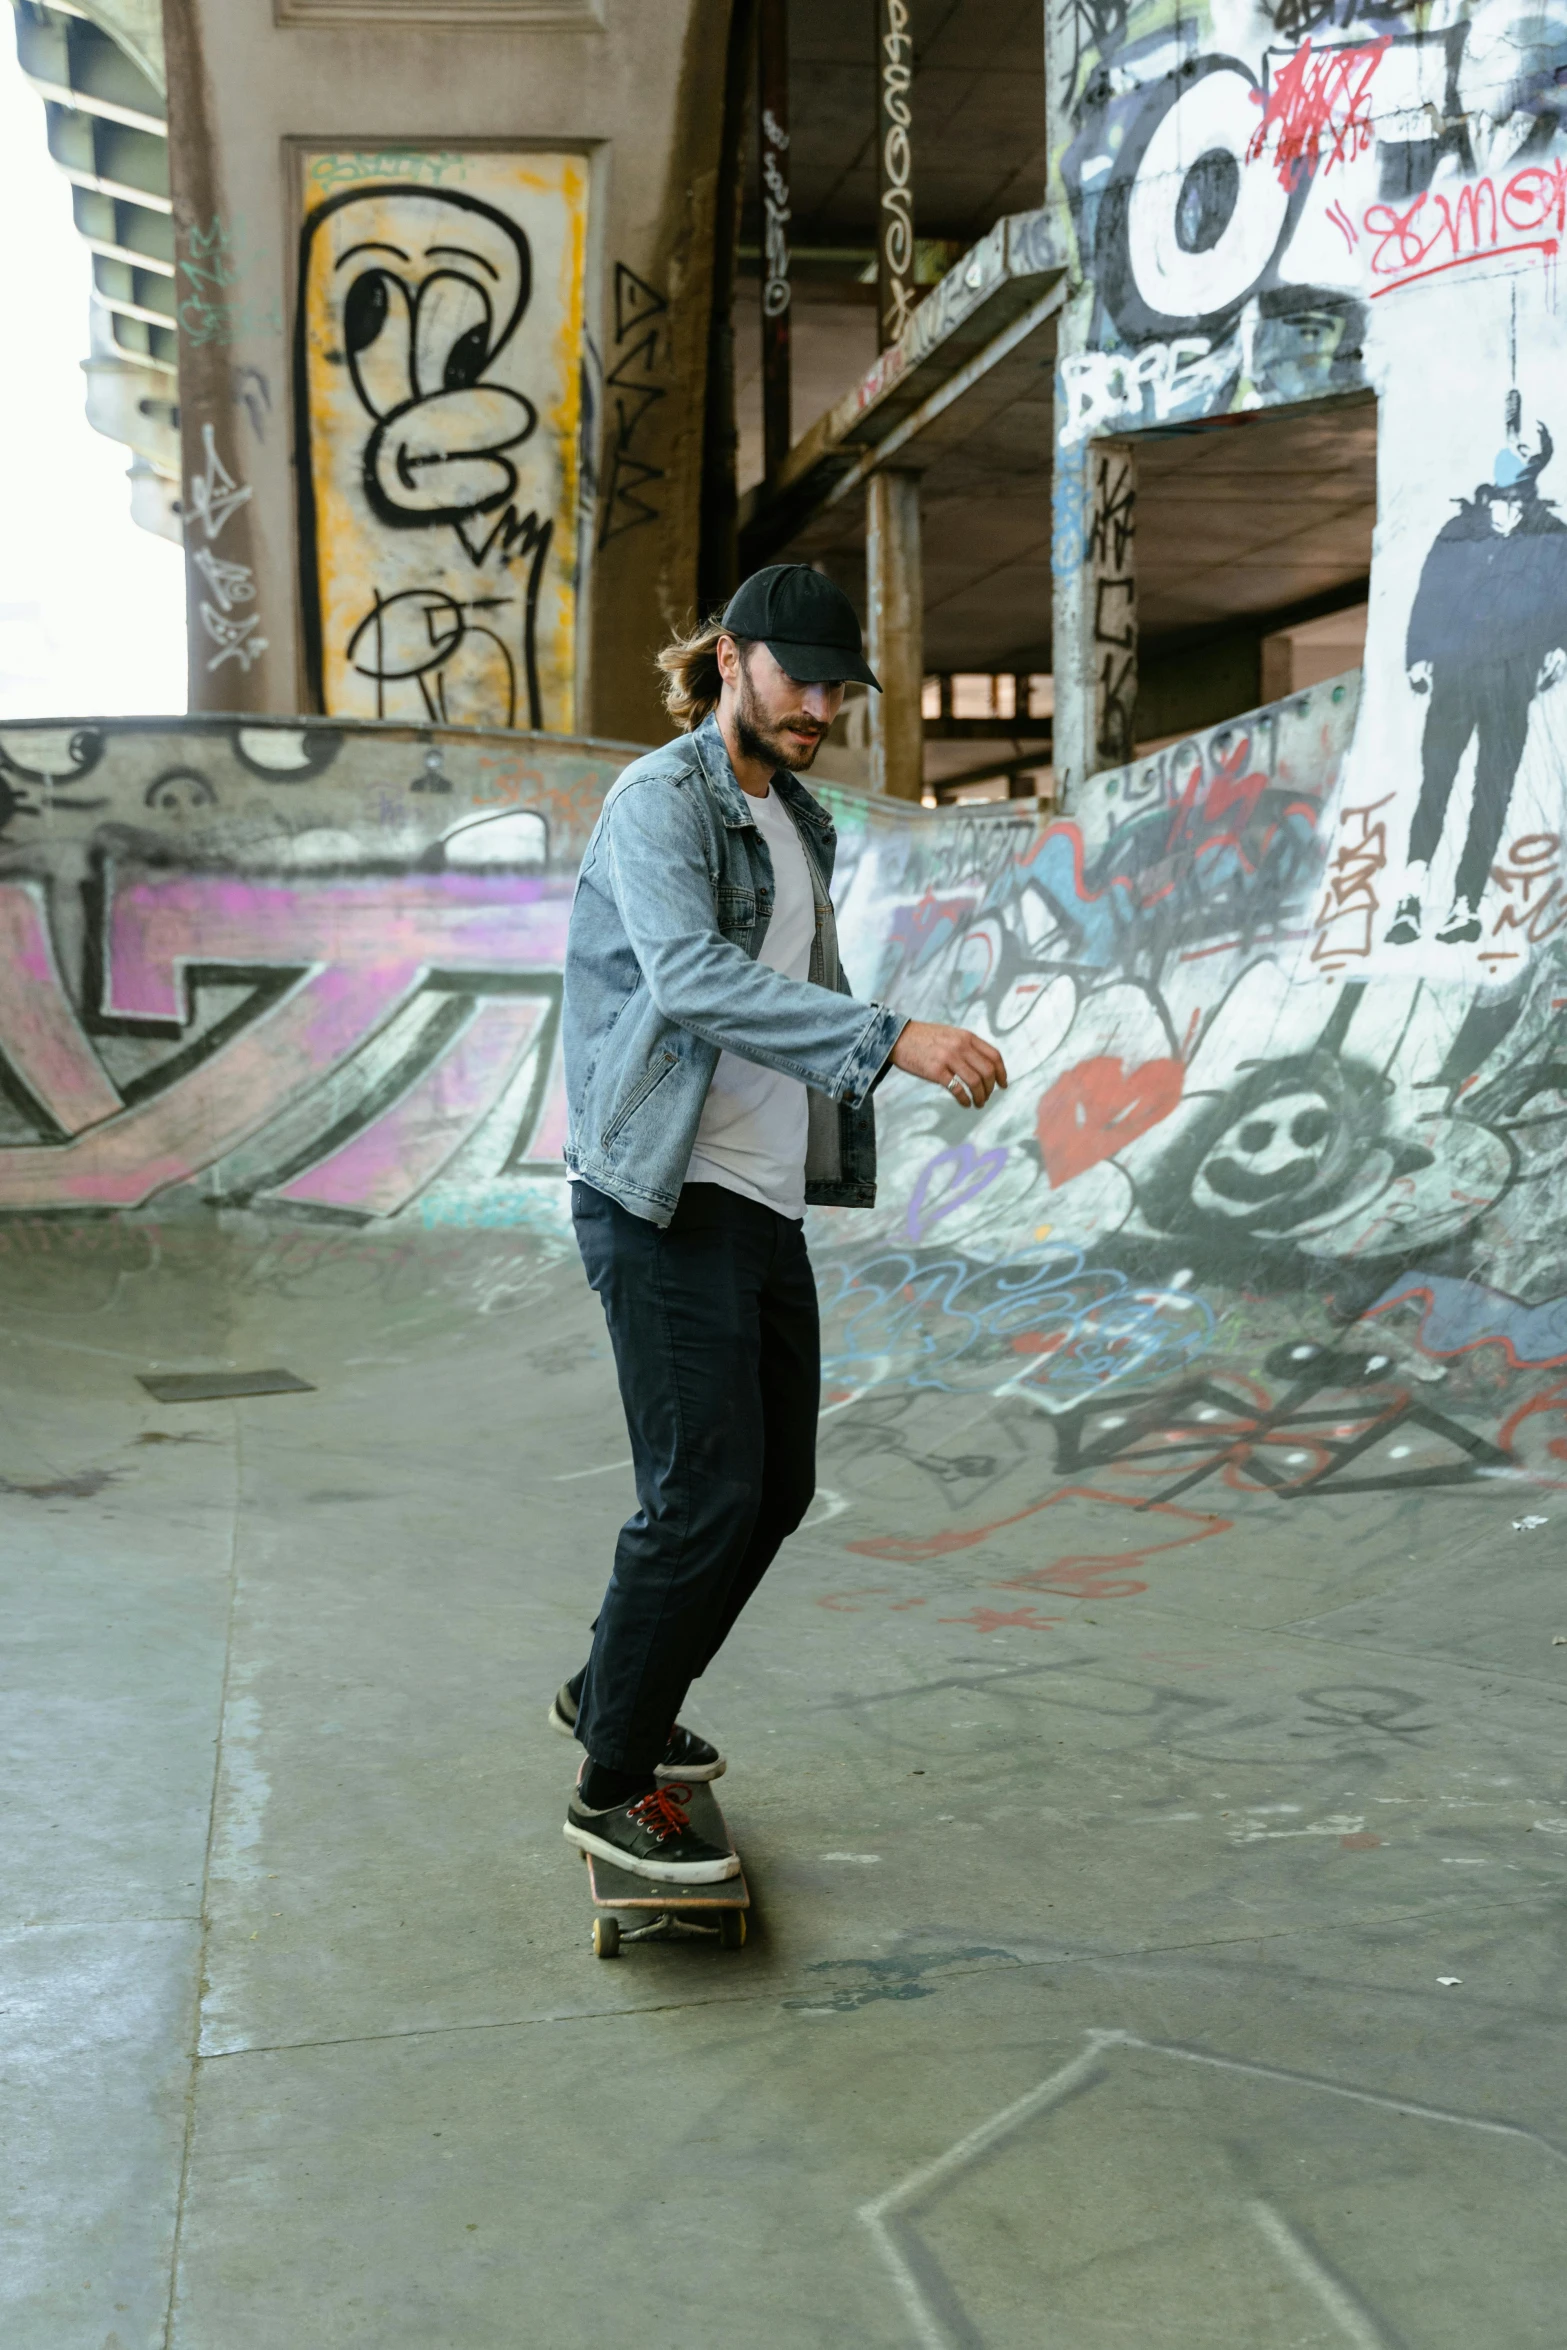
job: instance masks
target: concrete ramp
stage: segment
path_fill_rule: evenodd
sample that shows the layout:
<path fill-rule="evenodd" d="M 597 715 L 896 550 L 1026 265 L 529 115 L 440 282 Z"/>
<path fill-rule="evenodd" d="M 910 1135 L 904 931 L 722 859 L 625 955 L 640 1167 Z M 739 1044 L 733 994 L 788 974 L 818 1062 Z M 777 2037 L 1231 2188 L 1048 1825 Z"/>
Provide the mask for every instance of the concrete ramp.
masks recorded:
<path fill-rule="evenodd" d="M 746 1951 L 651 1945 L 596 1965 L 582 1871 L 558 1834 L 573 1757 L 542 1716 L 583 1645 L 630 1482 L 609 1354 L 565 1218 L 558 1034 L 562 942 L 576 860 L 627 746 L 335 725 L 114 722 L 0 729 L 0 1560 L 8 1846 L 0 1963 L 9 2145 L 3 2335 L 22 2350 L 430 2350 L 763 2340 L 781 2350 L 1035 2350 L 1035 2344 L 1555 2350 L 1567 2281 L 1560 1994 L 1567 1326 L 1557 1171 L 1567 1140 L 1555 831 L 1520 832 L 1480 942 L 1388 948 L 1397 863 L 1376 793 L 1345 768 L 1358 681 L 1347 678 L 1098 780 L 1070 817 L 900 810 L 836 791 L 845 958 L 862 994 L 988 1029 L 1009 1056 L 1012 1091 L 978 1119 L 898 1076 L 880 1094 L 884 1186 L 875 1212 L 812 1219 L 828 1361 L 818 1501 L 690 1710 L 732 1758 L 723 1792 L 758 1904 Z"/>

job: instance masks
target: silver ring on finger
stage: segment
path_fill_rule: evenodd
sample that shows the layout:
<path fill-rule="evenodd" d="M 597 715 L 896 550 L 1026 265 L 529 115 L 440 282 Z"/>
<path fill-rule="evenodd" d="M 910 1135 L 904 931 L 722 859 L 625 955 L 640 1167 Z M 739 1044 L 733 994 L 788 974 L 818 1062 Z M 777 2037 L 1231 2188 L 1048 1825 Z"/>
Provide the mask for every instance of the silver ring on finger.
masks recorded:
<path fill-rule="evenodd" d="M 947 1089 L 962 1106 L 971 1106 L 971 1095 L 958 1076 L 955 1074 L 947 1079 Z"/>

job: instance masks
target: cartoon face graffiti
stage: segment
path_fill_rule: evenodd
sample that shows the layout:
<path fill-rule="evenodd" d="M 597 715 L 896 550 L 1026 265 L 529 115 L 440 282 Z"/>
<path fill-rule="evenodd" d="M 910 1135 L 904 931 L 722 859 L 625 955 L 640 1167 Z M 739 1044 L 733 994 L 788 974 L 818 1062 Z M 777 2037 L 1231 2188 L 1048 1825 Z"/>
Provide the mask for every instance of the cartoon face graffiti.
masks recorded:
<path fill-rule="evenodd" d="M 1384 1190 L 1391 1178 L 1429 1165 L 1431 1151 L 1410 1139 L 1388 1133 L 1388 1088 L 1379 1074 L 1344 1056 L 1320 1048 L 1255 1067 L 1234 1086 L 1207 1100 L 1143 1188 L 1143 1205 L 1153 1224 L 1166 1230 L 1227 1241 L 1243 1231 L 1256 1238 L 1284 1239 L 1328 1225 Z"/>
<path fill-rule="evenodd" d="M 307 208 L 302 237 L 295 390 L 301 428 L 301 544 L 307 654 L 317 697 L 328 712 L 497 726 L 573 724 L 577 427 L 580 385 L 586 173 L 580 157 L 484 152 L 452 166 L 462 185 L 357 184 Z"/>
<path fill-rule="evenodd" d="M 1225 1216 L 1245 1215 L 1262 1203 L 1273 1209 L 1312 1187 L 1321 1173 L 1323 1149 L 1333 1135 L 1333 1113 L 1320 1091 L 1307 1087 L 1271 1094 L 1223 1129 L 1196 1170 L 1192 1186 L 1192 1203 L 1201 1211 Z"/>
<path fill-rule="evenodd" d="M 535 431 L 538 410 L 524 392 L 485 379 L 485 371 L 504 349 L 524 316 L 531 292 L 531 251 L 524 231 L 494 208 L 452 191 L 350 196 L 333 223 L 332 303 L 341 313 L 343 356 L 360 402 L 375 424 L 363 453 L 365 493 L 374 514 L 391 528 L 461 527 L 504 504 L 519 484 L 511 454 Z"/>

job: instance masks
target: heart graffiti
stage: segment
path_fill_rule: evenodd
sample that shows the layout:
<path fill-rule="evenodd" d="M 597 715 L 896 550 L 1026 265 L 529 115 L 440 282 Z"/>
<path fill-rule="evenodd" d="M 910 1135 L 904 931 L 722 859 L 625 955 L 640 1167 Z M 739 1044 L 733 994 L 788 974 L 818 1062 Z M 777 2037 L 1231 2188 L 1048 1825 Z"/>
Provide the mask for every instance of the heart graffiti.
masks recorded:
<path fill-rule="evenodd" d="M 918 1244 L 933 1226 L 980 1195 L 996 1180 L 1006 1162 L 1006 1151 L 1000 1147 L 981 1152 L 966 1141 L 937 1153 L 918 1176 L 907 1210 L 907 1229 L 912 1240 Z"/>
<path fill-rule="evenodd" d="M 1181 1100 L 1185 1069 L 1180 1059 L 1166 1058 L 1148 1061 L 1129 1071 L 1118 1058 L 1106 1055 L 1087 1059 L 1055 1082 L 1041 1099 L 1038 1114 L 1038 1141 L 1050 1185 L 1055 1190 L 1114 1154 L 1169 1116 Z"/>

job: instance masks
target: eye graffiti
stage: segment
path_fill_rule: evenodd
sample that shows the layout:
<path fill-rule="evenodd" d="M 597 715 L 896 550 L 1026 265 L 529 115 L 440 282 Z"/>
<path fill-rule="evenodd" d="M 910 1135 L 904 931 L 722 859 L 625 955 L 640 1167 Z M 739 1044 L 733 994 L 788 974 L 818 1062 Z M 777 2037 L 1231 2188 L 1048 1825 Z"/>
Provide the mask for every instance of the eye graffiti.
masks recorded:
<path fill-rule="evenodd" d="M 399 269 L 387 266 L 377 246 L 352 247 L 336 265 L 346 284 L 342 304 L 345 351 L 356 394 L 375 424 L 364 450 L 364 489 L 373 512 L 392 528 L 458 527 L 501 506 L 518 489 L 518 470 L 510 457 L 537 429 L 538 409 L 521 391 L 480 380 L 515 331 L 528 305 L 532 260 L 526 237 L 510 221 L 491 213 L 480 231 L 452 228 L 452 239 L 467 234 L 467 244 L 431 239 Z M 435 209 L 447 199 L 420 197 L 421 208 Z"/>
<path fill-rule="evenodd" d="M 1278 175 L 1245 168 L 1259 113 L 1257 79 L 1238 58 L 1214 56 L 1186 64 L 1122 96 L 1106 97 L 1066 159 L 1068 186 L 1094 192 L 1094 266 L 1097 294 L 1122 334 L 1135 343 L 1181 335 L 1219 339 L 1231 331 L 1244 304 L 1266 283 L 1304 205 L 1306 188 L 1281 185 Z M 1108 174 L 1094 169 L 1113 132 L 1120 134 Z"/>

